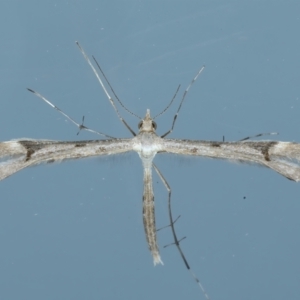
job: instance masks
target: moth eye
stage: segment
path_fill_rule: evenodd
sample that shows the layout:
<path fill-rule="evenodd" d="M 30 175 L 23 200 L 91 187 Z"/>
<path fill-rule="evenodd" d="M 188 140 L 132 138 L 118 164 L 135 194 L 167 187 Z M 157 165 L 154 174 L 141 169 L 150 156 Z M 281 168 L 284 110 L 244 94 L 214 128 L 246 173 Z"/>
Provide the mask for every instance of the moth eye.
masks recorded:
<path fill-rule="evenodd" d="M 140 121 L 138 124 L 138 129 L 142 129 L 141 128 L 143 124 L 143 121 Z"/>
<path fill-rule="evenodd" d="M 156 130 L 157 126 L 156 122 L 152 121 L 152 125 L 155 130 Z"/>

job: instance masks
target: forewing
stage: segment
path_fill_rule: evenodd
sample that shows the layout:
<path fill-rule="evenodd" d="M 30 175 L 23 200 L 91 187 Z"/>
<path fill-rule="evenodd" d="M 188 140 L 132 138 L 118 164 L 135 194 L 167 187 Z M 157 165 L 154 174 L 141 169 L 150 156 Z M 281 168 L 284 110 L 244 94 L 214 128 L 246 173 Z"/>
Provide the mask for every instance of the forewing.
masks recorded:
<path fill-rule="evenodd" d="M 43 140 L 28 140 L 23 139 L 19 140 L 14 140 L 0 143 L 0 180 L 1 180 L 17 172 L 26 167 L 36 165 L 43 162 L 50 163 L 70 159 L 76 159 L 97 156 L 117 154 L 127 152 L 132 150 L 132 143 L 130 139 L 93 140 L 83 141 L 73 141 L 67 142 Z"/>
<path fill-rule="evenodd" d="M 291 142 L 269 141 L 251 141 L 229 142 L 201 141 L 166 139 L 162 140 L 162 148 L 165 152 L 177 154 L 208 157 L 213 158 L 226 159 L 234 161 L 239 161 L 249 163 L 256 163 L 270 168 L 289 179 L 296 181 L 300 181 L 300 144 Z"/>

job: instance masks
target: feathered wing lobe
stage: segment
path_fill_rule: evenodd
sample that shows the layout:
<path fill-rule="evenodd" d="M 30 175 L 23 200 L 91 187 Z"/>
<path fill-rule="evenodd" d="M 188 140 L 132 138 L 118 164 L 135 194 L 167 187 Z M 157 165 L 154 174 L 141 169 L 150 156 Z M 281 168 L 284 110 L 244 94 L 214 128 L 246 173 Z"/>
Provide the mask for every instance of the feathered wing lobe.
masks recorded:
<path fill-rule="evenodd" d="M 225 142 L 203 141 L 164 139 L 163 142 L 163 150 L 170 153 L 224 159 L 249 163 L 256 163 L 270 168 L 289 179 L 296 181 L 300 181 L 300 144 L 298 143 L 274 141 L 255 141 Z"/>
<path fill-rule="evenodd" d="M 27 150 L 20 144 L 16 141 L 11 141 L 9 142 L 1 142 L 0 145 L 0 180 L 1 180 L 13 174 L 26 167 L 27 166 L 24 166 L 26 158 Z"/>
<path fill-rule="evenodd" d="M 73 141 L 69 142 L 65 142 L 44 140 L 16 140 L 0 143 L 0 180 L 1 180 L 27 167 L 43 163 L 48 163 L 57 162 L 68 159 L 84 158 L 89 157 L 96 156 L 117 154 L 127 152 L 132 150 L 132 144 L 130 139 L 114 139 L 110 140 Z"/>
<path fill-rule="evenodd" d="M 270 148 L 269 152 L 270 158 L 270 167 L 282 175 L 292 180 L 296 181 L 300 181 L 300 144 L 296 143 L 286 142 L 279 142 L 278 144 Z"/>

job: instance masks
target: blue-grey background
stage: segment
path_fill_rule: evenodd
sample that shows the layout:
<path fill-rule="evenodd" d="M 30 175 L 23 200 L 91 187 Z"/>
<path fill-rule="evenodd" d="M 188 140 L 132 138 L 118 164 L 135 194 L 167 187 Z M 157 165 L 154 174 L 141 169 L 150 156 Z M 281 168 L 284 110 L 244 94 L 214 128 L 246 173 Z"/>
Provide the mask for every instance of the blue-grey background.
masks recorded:
<path fill-rule="evenodd" d="M 99 137 L 82 131 L 78 137 L 76 127 L 32 94 L 26 91 L 26 86 L 37 90 L 79 122 L 84 114 L 87 126 L 117 137 L 132 137 L 120 122 L 74 42 L 78 40 L 89 55 L 95 55 L 122 101 L 132 111 L 143 116 L 148 107 L 155 115 L 164 108 L 173 96 L 178 84 L 182 84 L 180 95 L 203 64 L 207 67 L 187 96 L 174 131 L 169 137 L 214 140 L 236 140 L 256 133 L 277 131 L 281 134 L 273 138 L 288 141 L 300 141 L 300 93 L 299 89 L 300 49 L 300 3 L 295 1 L 127 1 L 2 1 L 0 13 L 1 42 L 0 47 L 0 137 L 2 141 L 24 137 L 61 140 L 92 139 Z M 136 153 L 113 158 L 94 158 L 26 169 L 0 183 L 0 299 L 205 299 L 182 263 L 175 247 L 162 248 L 173 240 L 169 229 L 159 232 L 158 237 L 164 266 L 154 266 L 146 244 L 142 222 L 142 167 Z M 212 299 L 298 299 L 300 291 L 300 217 L 300 184 L 290 181 L 267 169 L 212 160 L 164 156 L 154 159 L 172 187 L 174 215 L 182 215 L 176 226 L 179 237 L 188 236 L 181 244 L 185 254 Z M 167 193 L 158 178 L 154 175 L 157 227 L 167 225 Z M 169 128 L 180 97 L 169 111 L 157 120 L 159 133 L 164 133 Z M 135 130 L 138 120 L 122 111 L 124 117 Z"/>

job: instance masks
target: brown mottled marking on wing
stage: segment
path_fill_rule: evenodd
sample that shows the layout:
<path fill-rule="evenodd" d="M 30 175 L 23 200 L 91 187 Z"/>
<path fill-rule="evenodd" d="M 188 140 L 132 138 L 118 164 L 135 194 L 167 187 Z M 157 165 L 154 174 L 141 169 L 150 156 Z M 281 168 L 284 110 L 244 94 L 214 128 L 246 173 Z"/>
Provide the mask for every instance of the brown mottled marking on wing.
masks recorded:
<path fill-rule="evenodd" d="M 87 145 L 83 143 L 79 143 L 74 145 L 76 146 L 74 147 L 84 147 Z"/>

